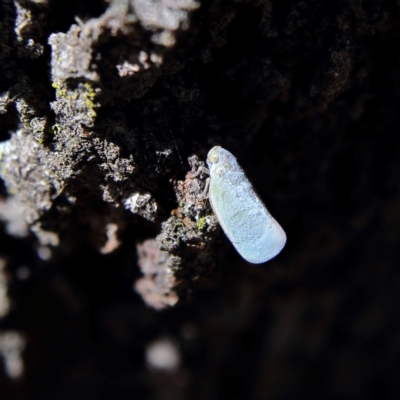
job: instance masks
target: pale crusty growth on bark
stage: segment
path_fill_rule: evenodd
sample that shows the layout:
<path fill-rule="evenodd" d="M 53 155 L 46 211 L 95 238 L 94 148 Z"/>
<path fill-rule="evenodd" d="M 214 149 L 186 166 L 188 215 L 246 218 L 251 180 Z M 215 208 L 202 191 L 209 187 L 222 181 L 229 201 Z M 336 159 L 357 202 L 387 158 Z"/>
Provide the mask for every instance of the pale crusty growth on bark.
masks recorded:
<path fill-rule="evenodd" d="M 161 224 L 161 233 L 157 236 L 157 240 L 148 240 L 137 246 L 138 252 L 138 263 L 144 277 L 138 280 L 135 285 L 136 291 L 141 294 L 147 304 L 157 309 L 162 309 L 176 304 L 179 298 L 186 298 L 199 283 L 210 276 L 221 257 L 216 250 L 221 248 L 215 216 L 211 212 L 208 200 L 203 196 L 205 183 L 205 177 L 191 178 L 191 173 L 187 173 L 186 180 L 173 182 L 179 207 L 172 211 L 172 216 Z M 192 169 L 191 172 L 196 171 L 200 165 L 204 167 L 204 162 L 200 162 L 197 156 L 193 156 L 188 159 Z"/>
<path fill-rule="evenodd" d="M 85 219 L 89 229 L 106 235 L 111 216 L 119 231 L 124 229 L 126 216 L 131 212 L 152 221 L 158 218 L 159 209 L 152 193 L 156 188 L 158 179 L 170 172 L 164 165 L 172 156 L 170 139 L 161 144 L 156 141 L 143 148 L 145 138 L 155 129 L 144 119 L 135 126 L 113 104 L 116 95 L 129 108 L 130 100 L 142 97 L 162 74 L 164 57 L 175 42 L 175 34 L 188 29 L 190 16 L 199 7 L 195 1 L 152 5 L 142 2 L 114 1 L 100 17 L 72 24 L 67 33 L 50 34 L 48 41 L 51 51 L 51 83 L 45 90 L 34 90 L 27 79 L 23 84 L 17 83 L 3 94 L 2 111 L 7 114 L 15 104 L 23 124 L 1 146 L 3 179 L 10 195 L 16 196 L 23 219 L 33 227 L 40 240 L 41 221 L 51 212 L 51 221 L 46 221 L 58 236 L 60 228 L 68 231 L 70 213 L 83 208 L 85 213 L 96 215 L 96 224 L 92 223 L 90 217 Z M 158 109 L 167 99 L 160 99 L 145 107 L 150 114 L 162 112 L 162 123 L 167 122 L 167 110 Z M 102 204 L 100 213 L 86 208 L 89 203 L 79 205 L 82 195 Z M 88 237 L 98 249 L 104 249 L 104 240 L 94 231 Z M 111 106 L 110 113 L 103 118 L 97 115 L 99 110 L 107 104 Z M 16 20 L 21 33 L 31 20 L 26 17 L 22 26 L 21 18 Z M 42 105 L 42 99 L 51 99 L 51 86 L 54 90 L 55 100 Z M 146 31 L 151 33 L 145 45 L 143 41 Z M 17 3 L 18 13 L 22 15 L 22 6 Z M 61 200 L 62 207 L 52 204 Z M 25 165 L 21 173 L 18 165 Z M 45 3 L 40 10 L 46 11 Z"/>
<path fill-rule="evenodd" d="M 167 251 L 174 261 L 173 280 L 181 269 L 198 272 L 188 274 L 184 286 L 211 270 L 220 253 L 213 244 L 215 222 L 206 202 L 199 194 L 203 184 L 201 180 L 178 181 L 188 172 L 182 157 L 209 149 L 208 138 L 219 144 L 227 132 L 240 144 L 244 131 L 248 138 L 254 137 L 268 118 L 268 104 L 275 99 L 286 102 L 298 68 L 308 59 L 315 60 L 306 89 L 296 89 L 291 98 L 296 99 L 293 107 L 298 122 L 312 111 L 322 110 L 346 89 L 358 50 L 356 43 L 360 28 L 350 28 L 350 18 L 345 11 L 327 25 L 327 19 L 305 19 L 307 5 L 295 5 L 283 29 L 279 30 L 273 17 L 274 9 L 271 2 L 254 3 L 254 11 L 262 16 L 253 33 L 260 40 L 278 40 L 280 49 L 263 50 L 265 46 L 255 47 L 253 55 L 243 52 L 243 59 L 226 70 L 216 82 L 224 82 L 219 90 L 203 83 L 208 66 L 218 65 L 218 50 L 225 47 L 229 49 L 229 33 L 246 12 L 238 2 L 219 7 L 216 3 L 208 9 L 195 0 L 149 2 L 138 0 L 113 0 L 107 6 L 97 7 L 97 16 L 76 15 L 62 33 L 51 18 L 53 10 L 50 2 L 7 2 L 3 4 L 4 21 L 0 32 L 3 39 L 3 89 L 0 100 L 0 110 L 5 115 L 4 140 L 0 145 L 2 176 L 8 195 L 7 203 L 18 209 L 17 213 L 0 213 L 0 217 L 8 227 L 21 227 L 15 236 L 27 234 L 26 225 L 43 246 L 50 245 L 67 252 L 76 246 L 77 223 L 85 229 L 78 234 L 105 255 L 117 250 L 127 227 L 137 224 L 136 215 L 161 226 L 157 241 L 161 250 Z M 248 81 L 232 101 L 247 109 L 247 118 L 242 121 L 226 116 L 223 106 L 236 79 Z M 11 57 L 8 48 L 17 47 L 19 57 L 43 60 L 35 69 L 45 68 L 44 49 L 49 49 L 50 69 L 38 77 L 26 65 Z M 362 25 L 369 33 L 379 15 L 364 11 Z M 318 34 L 329 25 L 336 45 L 325 52 L 325 36 Z M 304 40 L 300 33 L 303 25 L 314 30 L 305 36 L 313 39 Z M 213 106 L 219 95 L 221 106 Z M 241 66 L 252 65 L 240 74 Z M 231 53 L 241 54 L 240 46 Z M 285 52 L 287 60 L 282 63 L 281 56 Z M 171 288 L 176 284 L 160 283 Z M 16 36 L 9 34 L 13 28 Z"/>
<path fill-rule="evenodd" d="M 39 239 L 56 246 L 69 248 L 72 244 L 67 237 L 74 237 L 71 221 L 76 218 L 87 227 L 87 239 L 101 251 L 118 247 L 119 240 L 106 247 L 109 223 L 114 224 L 115 235 L 122 236 L 132 213 L 153 222 L 164 222 L 160 238 L 175 231 L 175 235 L 158 241 L 167 251 L 175 251 L 174 236 L 183 244 L 194 239 L 207 242 L 206 230 L 193 234 L 191 230 L 177 228 L 178 222 L 184 226 L 180 216 L 166 217 L 172 210 L 173 192 L 183 191 L 178 185 L 168 187 L 168 181 L 178 175 L 183 176 L 181 153 L 186 155 L 207 147 L 203 141 L 196 139 L 198 126 L 216 141 L 221 132 L 230 132 L 233 138 L 244 132 L 251 138 L 267 118 L 266 105 L 275 98 L 285 99 L 294 78 L 293 72 L 302 59 L 324 47 L 323 37 L 316 39 L 302 55 L 298 53 L 284 69 L 271 54 L 260 54 L 251 59 L 252 73 L 261 80 L 243 86 L 242 101 L 255 95 L 259 100 L 249 109 L 251 116 L 243 126 L 212 109 L 205 114 L 210 96 L 203 84 L 200 71 L 186 79 L 193 57 L 212 65 L 213 55 L 227 43 L 226 35 L 235 18 L 240 18 L 240 6 L 232 4 L 226 9 L 212 9 L 208 26 L 211 36 L 207 39 L 193 33 L 207 11 L 195 0 L 154 2 L 115 0 L 101 10 L 98 17 L 75 16 L 75 20 L 64 33 L 53 29 L 57 21 L 51 21 L 52 5 L 48 2 L 4 2 L 3 9 L 5 17 L 2 25 L 4 80 L 0 108 L 10 122 L 3 133 L 11 137 L 1 144 L 2 176 L 9 195 L 20 208 L 20 215 Z M 303 98 L 297 103 L 307 109 L 306 101 L 323 108 L 346 88 L 356 53 L 356 29 L 351 31 L 344 21 L 333 26 L 338 45 L 329 53 L 321 55 L 308 88 L 310 95 L 296 94 Z M 9 54 L 7 48 L 16 45 L 22 58 L 40 59 L 46 46 L 50 53 L 51 69 L 39 79 L 33 76 L 31 70 L 15 60 L 6 58 Z M 259 28 L 260 39 L 277 37 L 277 29 L 273 22 L 271 2 L 256 6 L 263 12 Z M 285 28 L 281 33 L 296 43 L 297 16 L 303 11 L 300 5 L 294 8 Z M 229 79 L 236 77 L 237 66 L 226 72 Z M 316 20 L 312 24 L 316 32 L 324 27 Z M 160 193 L 159 186 L 165 187 L 168 193 Z M 16 37 L 10 36 L 10 29 L 15 29 Z M 175 49 L 186 51 L 185 57 Z M 49 240 L 49 234 L 58 239 Z"/>
<path fill-rule="evenodd" d="M 23 332 L 27 345 L 15 335 L 2 340 L 2 354 L 8 353 L 8 370 L 0 368 L 0 387 L 4 398 L 70 399 L 264 399 L 331 398 L 359 400 L 377 397 L 398 398 L 399 321 L 398 244 L 400 221 L 398 184 L 400 177 L 398 164 L 400 8 L 395 0 L 344 1 L 340 2 L 273 0 L 1 0 L 0 9 L 0 257 L 6 259 L 7 313 L 0 319 L 0 333 Z M 264 266 L 251 266 L 240 258 L 219 229 L 203 192 L 204 176 L 189 175 L 188 156 L 197 167 L 216 144 L 230 150 L 238 160 L 260 196 L 288 234 L 286 249 Z M 175 346 L 180 361 L 167 371 L 146 360 L 146 350 L 165 337 Z M 26 375 L 10 384 L 10 376 L 17 376 L 23 365 Z"/>

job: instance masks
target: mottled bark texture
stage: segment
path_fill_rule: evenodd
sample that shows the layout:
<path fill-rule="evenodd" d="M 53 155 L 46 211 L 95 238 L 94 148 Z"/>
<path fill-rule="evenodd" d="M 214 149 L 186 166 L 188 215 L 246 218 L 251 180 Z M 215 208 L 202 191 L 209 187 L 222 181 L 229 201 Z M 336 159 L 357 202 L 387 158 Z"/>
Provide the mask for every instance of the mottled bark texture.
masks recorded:
<path fill-rule="evenodd" d="M 0 315 L 0 397 L 7 399 L 255 399 L 398 399 L 400 392 L 400 322 L 399 318 L 400 286 L 398 240 L 400 233 L 398 135 L 400 96 L 400 7 L 395 0 L 381 1 L 174 0 L 2 0 L 0 7 Z M 263 266 L 251 266 L 239 258 L 220 230 L 203 194 L 204 176 L 193 178 L 185 174 L 203 164 L 209 148 L 219 144 L 235 154 L 266 205 L 288 233 L 288 244 L 280 256 Z"/>

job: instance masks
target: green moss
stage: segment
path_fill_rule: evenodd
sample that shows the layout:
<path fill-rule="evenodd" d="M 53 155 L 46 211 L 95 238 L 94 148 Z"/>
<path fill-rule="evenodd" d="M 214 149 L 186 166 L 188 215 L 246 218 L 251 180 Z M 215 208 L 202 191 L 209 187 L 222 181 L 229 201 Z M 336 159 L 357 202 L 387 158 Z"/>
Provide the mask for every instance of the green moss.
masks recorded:
<path fill-rule="evenodd" d="M 201 219 L 200 217 L 196 223 L 197 227 L 199 230 L 203 230 L 206 227 L 207 223 L 205 218 L 203 217 L 201 217 Z"/>
<path fill-rule="evenodd" d="M 60 133 L 62 129 L 60 125 L 57 123 L 55 124 L 49 128 L 49 132 L 54 135 L 55 135 Z"/>
<path fill-rule="evenodd" d="M 64 88 L 63 88 L 61 84 L 57 82 L 53 82 L 52 85 L 52 87 L 56 89 L 56 96 L 59 97 L 65 97 L 67 94 L 67 90 Z"/>
<path fill-rule="evenodd" d="M 86 82 L 84 85 L 87 91 L 84 95 L 85 96 L 93 100 L 94 99 L 96 95 L 95 91 L 90 83 Z"/>
<path fill-rule="evenodd" d="M 85 100 L 85 104 L 88 108 L 88 116 L 92 118 L 96 117 L 97 115 L 96 111 L 95 110 L 95 102 L 94 102 L 96 95 L 95 91 L 91 84 L 87 82 L 83 84 L 86 90 L 82 95 Z"/>
<path fill-rule="evenodd" d="M 66 99 L 69 103 L 78 99 L 80 94 L 85 101 L 85 104 L 88 109 L 87 114 L 91 119 L 97 116 L 97 113 L 95 109 L 96 105 L 95 103 L 96 93 L 91 83 L 87 82 L 83 84 L 80 88 L 73 92 L 69 91 L 64 87 L 62 83 L 54 81 L 56 82 L 52 82 L 52 86 L 56 91 L 56 97 L 58 98 L 62 97 Z M 59 132 L 53 132 L 54 134 Z"/>
<path fill-rule="evenodd" d="M 174 228 L 178 228 L 183 226 L 183 225 L 180 221 L 176 221 L 174 224 Z"/>
<path fill-rule="evenodd" d="M 95 104 L 94 103 L 92 100 L 88 99 L 86 99 L 85 103 L 88 108 L 93 108 Z"/>
<path fill-rule="evenodd" d="M 45 141 L 48 136 L 49 128 L 48 129 L 47 117 L 33 117 L 29 122 L 29 126 L 33 134 L 36 141 L 41 144 Z"/>

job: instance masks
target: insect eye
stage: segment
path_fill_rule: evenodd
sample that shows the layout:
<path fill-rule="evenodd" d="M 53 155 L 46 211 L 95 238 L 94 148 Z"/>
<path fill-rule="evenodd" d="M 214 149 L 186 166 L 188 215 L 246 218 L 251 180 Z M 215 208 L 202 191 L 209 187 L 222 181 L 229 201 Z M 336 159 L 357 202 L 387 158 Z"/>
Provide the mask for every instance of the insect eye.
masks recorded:
<path fill-rule="evenodd" d="M 214 153 L 213 153 L 208 156 L 208 161 L 213 164 L 216 164 L 218 161 L 218 154 Z"/>

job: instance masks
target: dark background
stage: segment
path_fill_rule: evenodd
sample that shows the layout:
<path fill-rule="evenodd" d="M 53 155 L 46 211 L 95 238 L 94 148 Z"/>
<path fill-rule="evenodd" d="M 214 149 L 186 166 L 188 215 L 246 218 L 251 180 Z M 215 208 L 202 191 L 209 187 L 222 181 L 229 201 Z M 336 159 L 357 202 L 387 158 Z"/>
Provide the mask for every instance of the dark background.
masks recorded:
<path fill-rule="evenodd" d="M 400 218 L 399 185 L 400 43 L 399 6 L 396 1 L 358 1 L 340 2 L 252 1 L 203 1 L 199 9 L 189 11 L 190 27 L 176 29 L 176 45 L 161 51 L 166 62 L 160 70 L 126 81 L 113 72 L 120 53 L 150 48 L 149 31 L 138 19 L 132 33 L 105 36 L 86 45 L 104 55 L 98 63 L 102 93 L 96 121 L 90 127 L 101 143 L 114 143 L 122 152 L 132 152 L 140 167 L 135 184 L 152 194 L 162 210 L 153 223 L 148 215 L 133 216 L 112 203 L 105 204 L 99 182 L 107 179 L 100 173 L 101 155 L 91 164 L 81 159 L 71 166 L 76 176 L 61 178 L 79 199 L 64 216 L 57 207 L 67 201 L 65 192 L 51 199 L 51 207 L 27 223 L 31 227 L 38 221 L 49 230 L 60 233 L 61 241 L 48 262 L 37 256 L 42 239 L 33 233 L 21 238 L 8 232 L 6 217 L 0 227 L 0 255 L 6 262 L 8 293 L 14 307 L 0 322 L 0 332 L 19 331 L 26 339 L 23 377 L 11 380 L 0 367 L 0 391 L 2 399 L 205 399 L 398 399 L 400 394 L 400 291 L 399 250 Z M 251 265 L 242 260 L 222 235 L 218 246 L 205 249 L 213 261 L 212 273 L 173 307 L 154 311 L 131 287 L 140 276 L 135 244 L 156 236 L 174 208 L 178 207 L 170 179 L 183 179 L 189 168 L 187 157 L 196 153 L 204 160 L 208 150 L 217 143 L 234 153 L 270 210 L 288 234 L 288 243 L 280 255 L 265 265 Z M 28 2 L 6 0 L 0 6 L 1 27 L 0 92 L 11 90 L 13 96 L 1 117 L 1 141 L 8 141 L 20 128 L 33 137 L 26 119 L 45 115 L 62 126 L 66 136 L 44 137 L 40 145 L 50 153 L 77 160 L 67 141 L 69 117 L 61 118 L 62 111 L 49 105 L 56 97 L 51 85 L 49 33 L 69 31 L 76 15 L 85 23 L 104 14 L 110 5 L 100 1 L 45 2 L 42 6 Z M 146 363 L 146 348 L 162 337 L 174 342 L 181 359 L 178 369 L 154 372 Z M 31 20 L 40 21 L 40 27 L 26 31 L 24 38 L 34 37 L 44 50 L 33 57 L 15 37 L 16 3 L 32 11 Z M 109 254 L 101 254 L 92 238 L 102 217 L 119 225 L 121 246 Z M 9 192 L 14 168 L 3 162 L 1 201 L 20 195 L 25 208 L 40 209 L 22 195 L 27 183 L 22 176 L 16 193 Z M 159 173 L 151 173 L 159 161 L 154 154 L 163 149 L 171 149 L 172 156 Z M 18 102 L 31 96 L 30 103 L 44 103 L 27 117 Z M 181 265 L 189 282 L 196 274 L 183 249 Z M 104 128 L 119 123 L 120 132 L 113 136 Z M 21 279 L 21 267 L 27 268 L 30 276 Z M 26 78 L 30 85 L 17 85 Z"/>

